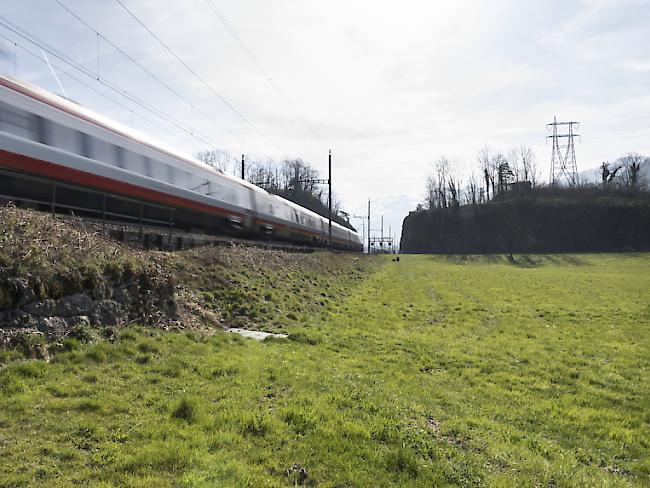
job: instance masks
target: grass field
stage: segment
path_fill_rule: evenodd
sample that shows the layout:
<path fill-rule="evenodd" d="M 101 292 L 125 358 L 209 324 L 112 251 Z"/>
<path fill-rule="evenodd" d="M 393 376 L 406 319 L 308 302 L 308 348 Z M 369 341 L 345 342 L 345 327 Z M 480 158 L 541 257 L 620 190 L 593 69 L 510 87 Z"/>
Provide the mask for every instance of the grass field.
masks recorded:
<path fill-rule="evenodd" d="M 295 484 L 333 486 L 648 486 L 650 479 L 650 255 L 620 255 L 480 257 L 403 256 L 398 264 L 387 259 L 361 280 L 355 275 L 341 296 L 328 296 L 319 313 L 312 306 L 323 297 L 314 289 L 297 285 L 274 299 L 304 301 L 306 312 L 291 327 L 291 340 L 251 341 L 228 334 L 206 336 L 125 329 L 115 341 L 84 345 L 72 341 L 51 361 L 7 361 L 0 373 L 0 487 L 87 484 L 98 486 L 283 486 Z"/>

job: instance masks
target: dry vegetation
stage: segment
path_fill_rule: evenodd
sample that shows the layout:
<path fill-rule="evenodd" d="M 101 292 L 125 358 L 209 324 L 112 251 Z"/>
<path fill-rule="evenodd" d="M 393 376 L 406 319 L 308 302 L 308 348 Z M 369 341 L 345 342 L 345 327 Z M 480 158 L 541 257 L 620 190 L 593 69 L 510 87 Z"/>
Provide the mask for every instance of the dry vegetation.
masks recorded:
<path fill-rule="evenodd" d="M 191 329 L 207 333 L 229 326 L 247 327 L 287 331 L 306 316 L 326 309 L 329 301 L 345 294 L 343 282 L 350 283 L 360 279 L 368 263 L 360 264 L 356 257 L 344 254 L 282 252 L 242 246 L 207 247 L 191 249 L 176 253 L 138 250 L 109 239 L 96 227 L 75 219 L 67 219 L 5 206 L 0 211 L 2 230 L 0 237 L 0 338 L 30 335 L 37 343 L 36 351 L 42 350 L 44 341 L 38 340 L 44 331 L 58 341 L 76 329 L 76 325 L 65 324 L 53 332 L 43 327 L 37 330 L 38 320 L 29 311 L 52 302 L 52 309 L 63 300 L 80 295 L 117 302 L 124 312 L 109 324 L 92 324 L 99 326 L 138 323 L 160 328 Z"/>

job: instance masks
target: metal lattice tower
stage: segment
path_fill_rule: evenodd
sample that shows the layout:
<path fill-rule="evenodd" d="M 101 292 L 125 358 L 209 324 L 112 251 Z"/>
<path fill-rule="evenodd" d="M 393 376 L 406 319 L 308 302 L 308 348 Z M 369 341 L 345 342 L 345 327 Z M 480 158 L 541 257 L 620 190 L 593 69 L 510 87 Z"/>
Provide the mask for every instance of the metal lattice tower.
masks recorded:
<path fill-rule="evenodd" d="M 550 185 L 556 185 L 564 176 L 569 186 L 578 186 L 578 178 L 574 140 L 575 138 L 580 136 L 574 132 L 579 128 L 579 122 L 572 121 L 566 122 L 557 122 L 557 118 L 554 116 L 554 122 L 547 125 L 547 129 L 552 131 L 552 135 L 547 136 L 547 139 L 552 139 L 553 146 L 552 151 L 551 164 Z M 558 127 L 565 126 L 568 128 L 568 132 L 564 134 L 558 133 Z"/>

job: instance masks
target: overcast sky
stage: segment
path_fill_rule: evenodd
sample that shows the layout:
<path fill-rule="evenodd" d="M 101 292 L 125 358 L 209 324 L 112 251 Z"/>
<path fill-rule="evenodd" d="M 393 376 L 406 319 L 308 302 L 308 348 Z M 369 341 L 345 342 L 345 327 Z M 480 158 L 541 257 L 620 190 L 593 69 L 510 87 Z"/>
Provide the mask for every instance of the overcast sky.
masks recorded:
<path fill-rule="evenodd" d="M 13 23 L 103 78 L 210 138 L 212 143 L 234 154 L 244 153 L 254 158 L 301 157 L 325 173 L 328 149 L 333 149 L 335 192 L 351 213 L 365 212 L 367 198 L 393 205 L 391 225 L 398 229 L 407 209 L 422 199 L 425 178 L 438 156 L 446 155 L 468 174 L 475 166 L 476 153 L 483 145 L 502 151 L 524 144 L 533 147 L 544 176 L 547 180 L 551 147 L 545 143 L 546 124 L 556 117 L 580 121 L 582 139 L 577 149 L 579 171 L 633 151 L 650 154 L 650 0 L 439 1 L 327 0 L 212 0 L 242 44 L 237 42 L 205 0 L 120 0 L 213 89 L 208 89 L 159 44 L 114 0 L 61 0 L 67 6 L 210 117 L 199 114 L 104 42 L 88 29 L 53 0 L 0 0 L 0 21 Z M 69 97 L 191 153 L 206 145 L 171 127 L 171 134 L 141 119 L 137 113 L 155 118 L 129 101 L 121 102 L 134 110 L 135 115 L 59 72 L 62 84 Z M 17 68 L 11 54 L 0 59 L 0 71 L 61 92 L 46 65 L 17 48 Z M 0 25 L 0 33 L 40 54 L 40 50 Z M 119 98 L 96 82 L 65 67 L 98 90 Z M 5 40 L 5 51 L 14 52 L 13 44 Z M 50 54 L 53 65 L 65 66 Z"/>

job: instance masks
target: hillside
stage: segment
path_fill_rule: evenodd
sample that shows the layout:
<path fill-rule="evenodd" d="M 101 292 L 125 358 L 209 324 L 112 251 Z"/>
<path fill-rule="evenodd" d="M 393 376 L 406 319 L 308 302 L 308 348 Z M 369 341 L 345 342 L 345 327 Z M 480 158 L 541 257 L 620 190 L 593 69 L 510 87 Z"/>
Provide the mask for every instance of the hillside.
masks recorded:
<path fill-rule="evenodd" d="M 28 355 L 49 357 L 48 348 L 59 348 L 66 338 L 89 340 L 101 337 L 112 338 L 122 326 L 134 323 L 157 329 L 192 330 L 210 334 L 232 326 L 290 333 L 305 316 L 327 310 L 333 298 L 345 295 L 345 290 L 371 267 L 371 261 L 360 262 L 354 254 L 299 253 L 240 246 L 194 248 L 175 253 L 135 249 L 105 237 L 98 228 L 80 221 L 9 207 L 0 207 L 0 345 L 17 347 Z"/>
<path fill-rule="evenodd" d="M 501 253 L 524 252 L 604 252 L 650 250 L 650 199 L 646 193 L 628 194 L 621 192 L 604 193 L 598 188 L 575 189 L 540 189 L 526 195 L 510 195 L 484 204 L 411 212 L 404 220 L 402 231 L 401 251 L 405 253 Z"/>

